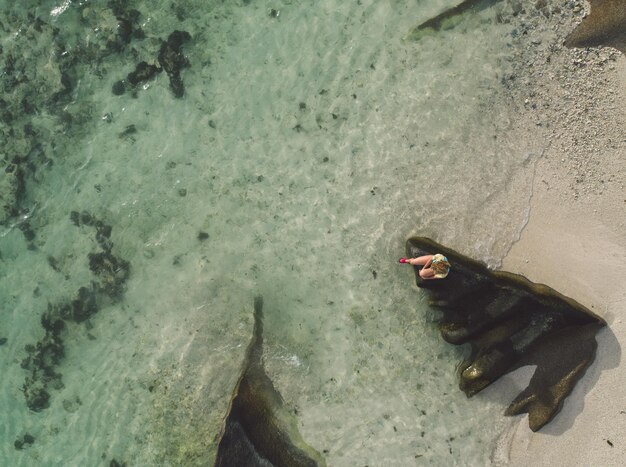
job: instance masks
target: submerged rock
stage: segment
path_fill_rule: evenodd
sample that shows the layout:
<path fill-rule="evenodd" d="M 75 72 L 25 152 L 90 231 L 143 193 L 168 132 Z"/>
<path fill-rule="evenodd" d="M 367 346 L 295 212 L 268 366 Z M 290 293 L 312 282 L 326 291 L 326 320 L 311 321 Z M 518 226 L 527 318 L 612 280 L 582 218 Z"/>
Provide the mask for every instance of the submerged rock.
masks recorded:
<path fill-rule="evenodd" d="M 154 77 L 163 70 L 155 65 L 149 64 L 143 61 L 136 65 L 135 70 L 127 75 L 127 80 L 131 85 L 136 86 L 154 78 Z"/>
<path fill-rule="evenodd" d="M 460 387 L 468 397 L 477 393 L 506 373 L 527 365 L 538 366 L 529 384 L 506 409 L 505 415 L 529 414 L 529 424 L 532 431 L 537 431 L 551 420 L 561 409 L 563 402 L 594 359 L 597 346 L 594 334 L 607 323 L 603 319 L 573 300 L 544 285 L 536 284 L 517 274 L 491 271 L 484 265 L 424 237 L 415 237 L 407 240 L 407 254 L 412 257 L 438 253 L 444 254 L 452 265 L 447 279 L 422 281 L 415 267 L 417 285 L 431 293 L 431 304 L 444 312 L 439 325 L 443 340 L 456 345 L 467 343 L 471 346 L 470 356 L 459 366 Z"/>
<path fill-rule="evenodd" d="M 450 29 L 458 24 L 462 19 L 464 14 L 469 12 L 481 10 L 501 0 L 464 0 L 455 6 L 447 9 L 443 12 L 432 18 L 414 27 L 405 38 L 409 40 L 418 40 L 427 35 L 429 31 L 437 31 Z"/>
<path fill-rule="evenodd" d="M 175 96 L 179 98 L 183 96 L 184 92 L 184 86 L 180 74 L 183 69 L 190 66 L 189 62 L 182 52 L 182 47 L 184 43 L 188 42 L 191 38 L 190 34 L 185 31 L 180 31 L 176 30 L 169 35 L 167 41 L 163 42 L 160 49 L 158 57 L 159 63 L 170 79 L 170 86 Z"/>
<path fill-rule="evenodd" d="M 287 466 L 291 467 L 308 466 L 324 466 L 325 462 L 315 450 L 306 444 L 297 430 L 293 415 L 284 407 L 282 397 L 265 372 L 262 361 L 263 326 L 262 321 L 262 298 L 256 297 L 254 303 L 255 321 L 253 337 L 248 347 L 243 371 L 234 391 L 232 399 L 219 444 L 215 467 L 242 466 Z"/>

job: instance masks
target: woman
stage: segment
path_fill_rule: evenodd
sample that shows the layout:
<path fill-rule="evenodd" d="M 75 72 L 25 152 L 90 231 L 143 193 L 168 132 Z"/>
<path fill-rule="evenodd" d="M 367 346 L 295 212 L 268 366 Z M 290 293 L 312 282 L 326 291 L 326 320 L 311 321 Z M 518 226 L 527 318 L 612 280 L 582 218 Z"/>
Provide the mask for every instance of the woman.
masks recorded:
<path fill-rule="evenodd" d="M 448 276 L 450 268 L 450 264 L 447 258 L 441 254 L 437 254 L 433 255 L 426 255 L 415 258 L 401 258 L 399 262 L 413 265 L 414 266 L 424 266 L 419 272 L 419 276 L 424 280 L 437 279 L 442 279 Z"/>

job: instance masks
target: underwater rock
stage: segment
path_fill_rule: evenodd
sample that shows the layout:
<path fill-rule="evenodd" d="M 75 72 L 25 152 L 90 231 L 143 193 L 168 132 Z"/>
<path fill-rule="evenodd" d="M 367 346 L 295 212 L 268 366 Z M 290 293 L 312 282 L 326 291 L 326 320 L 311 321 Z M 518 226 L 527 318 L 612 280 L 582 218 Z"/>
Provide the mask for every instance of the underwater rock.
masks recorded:
<path fill-rule="evenodd" d="M 182 47 L 184 43 L 188 42 L 191 38 L 190 34 L 185 31 L 180 31 L 176 30 L 170 34 L 167 40 L 162 43 L 159 53 L 158 58 L 159 63 L 170 79 L 170 86 L 176 98 L 181 98 L 184 93 L 184 86 L 180 74 L 183 69 L 190 66 L 189 62 L 182 52 Z"/>
<path fill-rule="evenodd" d="M 72 319 L 78 323 L 83 322 L 91 316 L 98 312 L 98 308 L 96 298 L 96 291 L 93 286 L 90 288 L 84 287 L 80 287 L 78 293 L 78 298 L 71 302 L 72 314 Z"/>
<path fill-rule="evenodd" d="M 254 303 L 254 312 L 255 320 L 253 337 L 248 347 L 242 373 L 234 391 L 219 443 L 215 467 L 245 466 L 260 466 L 264 467 L 275 466 L 295 467 L 304 466 L 325 466 L 325 462 L 318 453 L 305 443 L 298 431 L 293 416 L 284 407 L 282 397 L 265 372 L 262 361 L 263 327 L 262 297 L 256 297 Z"/>
<path fill-rule="evenodd" d="M 136 66 L 135 70 L 127 75 L 127 80 L 131 85 L 136 86 L 149 80 L 153 78 L 163 70 L 155 65 L 148 64 L 147 62 L 143 61 Z"/>
<path fill-rule="evenodd" d="M 19 204 L 24 192 L 24 179 L 25 175 L 19 161 L 14 161 L 4 166 L 4 173 L 0 180 L 0 197 L 2 204 L 0 211 L 0 225 L 7 223 L 12 218 L 16 217 L 19 213 Z"/>
<path fill-rule="evenodd" d="M 565 44 L 568 47 L 590 47 L 607 46 L 612 47 L 626 54 L 626 2 L 623 0 L 589 0 L 591 7 L 591 11 L 573 31 L 566 37 Z"/>
<path fill-rule="evenodd" d="M 14 442 L 14 446 L 16 450 L 21 450 L 23 449 L 25 445 L 31 445 L 34 443 L 35 439 L 33 436 L 28 433 L 27 433 L 23 435 L 22 439 L 18 439 Z"/>
<path fill-rule="evenodd" d="M 57 318 L 50 305 L 48 311 L 41 316 L 41 324 L 46 332 L 43 338 L 35 345 L 26 345 L 28 356 L 21 362 L 21 367 L 30 371 L 30 375 L 26 378 L 22 388 L 28 408 L 37 412 L 49 407 L 49 397 L 48 386 L 62 387 L 61 375 L 54 371 L 64 356 L 64 346 L 61 334 L 65 327 L 64 321 Z"/>
<path fill-rule="evenodd" d="M 123 295 L 124 285 L 130 273 L 129 263 L 126 261 L 113 255 L 110 251 L 95 253 L 89 253 L 88 257 L 90 270 L 100 278 L 100 282 L 97 289 L 112 298 L 116 299 Z"/>
<path fill-rule="evenodd" d="M 413 40 L 419 40 L 430 31 L 437 31 L 449 29 L 457 25 L 460 21 L 463 14 L 473 10 L 481 10 L 501 0 L 464 0 L 459 4 L 424 22 L 413 28 L 404 39 Z"/>
<path fill-rule="evenodd" d="M 407 240 L 406 251 L 410 257 L 439 253 L 445 254 L 452 266 L 447 278 L 439 280 L 422 280 L 415 267 L 417 286 L 430 292 L 431 304 L 444 312 L 439 327 L 443 339 L 455 345 L 470 343 L 471 353 L 459 368 L 460 387 L 468 397 L 477 393 L 506 373 L 527 365 L 537 365 L 536 370 L 527 388 L 520 393 L 505 411 L 505 415 L 529 414 L 529 424 L 532 431 L 537 431 L 551 420 L 561 409 L 563 402 L 594 359 L 597 346 L 594 334 L 605 325 L 605 321 L 575 301 L 542 284 L 535 284 L 520 275 L 489 270 L 486 266 L 426 238 L 416 237 Z"/>
<path fill-rule="evenodd" d="M 182 52 L 182 46 L 191 39 L 190 34 L 184 31 L 180 31 L 176 30 L 169 35 L 167 40 L 162 42 L 158 56 L 158 62 L 160 67 L 143 61 L 136 65 L 135 70 L 127 75 L 126 80 L 120 80 L 114 83 L 112 89 L 113 95 L 120 95 L 124 94 L 129 86 L 132 90 L 139 85 L 152 79 L 159 73 L 165 71 L 168 76 L 171 88 L 175 97 L 180 98 L 184 95 L 184 86 L 181 75 L 182 70 L 190 66 L 189 62 Z"/>
<path fill-rule="evenodd" d="M 79 298 L 72 303 L 72 307 L 75 311 L 72 315 L 74 320 L 78 322 L 85 320 L 97 311 L 95 293 L 102 293 L 117 301 L 124 293 L 124 286 L 130 274 L 130 264 L 125 260 L 116 256 L 112 253 L 113 243 L 110 239 L 113 228 L 86 211 L 81 212 L 71 211 L 70 220 L 76 226 L 96 227 L 96 241 L 101 248 L 102 252 L 92 252 L 88 254 L 89 268 L 101 280 L 91 286 L 92 292 L 87 293 L 89 289 L 82 286 L 79 290 Z"/>
<path fill-rule="evenodd" d="M 48 408 L 50 398 L 49 389 L 59 389 L 63 387 L 61 376 L 56 370 L 65 355 L 62 335 L 67 322 L 81 323 L 87 320 L 98 312 L 105 296 L 114 301 L 120 300 L 123 295 L 125 283 L 129 276 L 130 271 L 129 262 L 115 256 L 111 252 L 113 245 L 110 239 L 112 232 L 111 226 L 98 219 L 87 211 L 71 211 L 70 220 L 74 225 L 95 228 L 97 242 L 104 251 L 88 254 L 90 268 L 98 280 L 93 281 L 87 286 L 79 287 L 76 298 L 54 305 L 49 303 L 47 311 L 41 316 L 41 324 L 45 332 L 44 337 L 34 345 L 28 345 L 24 348 L 29 355 L 21 362 L 21 367 L 29 371 L 22 388 L 28 408 L 36 412 Z M 49 263 L 57 273 L 61 271 L 57 261 L 49 256 Z"/>
<path fill-rule="evenodd" d="M 125 46 L 129 44 L 133 38 L 141 39 L 145 38 L 145 34 L 139 25 L 140 11 L 129 7 L 130 2 L 119 0 L 109 0 L 108 5 L 118 22 L 117 32 L 117 36 L 107 42 L 107 48 L 112 51 L 117 52 L 121 51 Z"/>

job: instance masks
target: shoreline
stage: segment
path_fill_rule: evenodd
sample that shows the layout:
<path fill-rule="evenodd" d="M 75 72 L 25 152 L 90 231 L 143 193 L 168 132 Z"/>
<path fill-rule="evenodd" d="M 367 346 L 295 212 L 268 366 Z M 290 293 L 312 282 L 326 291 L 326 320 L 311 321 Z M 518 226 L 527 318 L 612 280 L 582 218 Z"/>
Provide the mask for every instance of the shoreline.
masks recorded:
<path fill-rule="evenodd" d="M 626 58 L 612 49 L 562 50 L 554 62 L 578 65 L 581 71 L 567 70 L 565 80 L 543 82 L 534 97 L 540 108 L 534 108 L 538 121 L 551 123 L 546 128 L 546 147 L 543 155 L 537 162 L 528 222 L 502 262 L 502 270 L 520 274 L 535 282 L 543 283 L 572 298 L 607 320 L 608 326 L 597 334 L 598 349 L 595 360 L 565 401 L 562 409 L 547 426 L 535 434 L 528 428 L 527 416 L 518 417 L 502 435 L 492 456 L 493 465 L 525 466 L 621 465 L 626 455 L 626 444 L 622 436 L 626 431 L 626 376 L 622 367 L 621 348 L 626 346 L 626 257 L 626 137 Z M 532 372 L 522 370 L 508 377 L 517 385 L 524 387 Z M 604 62 L 609 55 L 615 66 L 594 68 L 595 60 Z M 559 73 L 552 63 L 541 74 Z M 496 390 L 504 393 L 506 382 Z"/>

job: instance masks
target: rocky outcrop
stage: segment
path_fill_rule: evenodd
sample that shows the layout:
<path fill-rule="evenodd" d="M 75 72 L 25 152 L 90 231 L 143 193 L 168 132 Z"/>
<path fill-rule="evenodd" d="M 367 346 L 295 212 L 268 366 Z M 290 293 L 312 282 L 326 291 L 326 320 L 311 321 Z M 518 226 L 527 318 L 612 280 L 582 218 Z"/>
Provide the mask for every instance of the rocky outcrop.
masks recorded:
<path fill-rule="evenodd" d="M 292 414 L 285 409 L 282 398 L 265 372 L 262 362 L 263 327 L 262 322 L 262 298 L 257 297 L 254 304 L 255 318 L 254 334 L 247 350 L 246 359 L 242 373 L 234 391 L 229 410 L 220 439 L 215 467 L 226 467 L 243 465 L 250 466 L 266 466 L 313 467 L 326 465 L 321 456 L 305 443 L 298 432 Z"/>
<path fill-rule="evenodd" d="M 597 345 L 595 333 L 606 324 L 604 320 L 573 300 L 544 285 L 532 283 L 522 276 L 510 273 L 492 271 L 482 264 L 427 238 L 415 237 L 407 241 L 407 254 L 412 257 L 438 253 L 445 254 L 452 266 L 447 278 L 439 280 L 422 280 L 415 267 L 417 285 L 430 293 L 431 305 L 441 310 L 440 332 L 445 341 L 457 345 L 469 343 L 470 353 L 459 368 L 460 388 L 469 396 L 474 395 L 505 374 L 526 365 L 537 365 L 536 370 L 527 388 L 523 390 L 507 408 L 506 415 L 529 414 L 529 424 L 532 431 L 537 431 L 551 420 L 561 409 L 563 402 L 594 359 Z"/>

